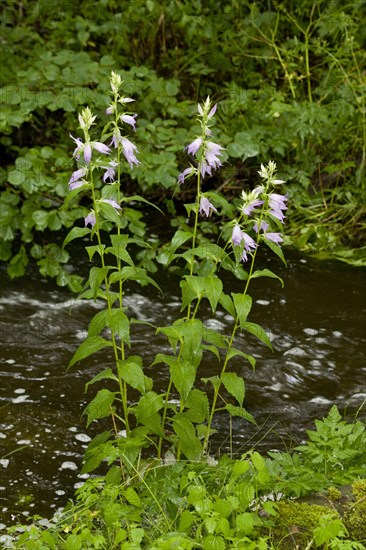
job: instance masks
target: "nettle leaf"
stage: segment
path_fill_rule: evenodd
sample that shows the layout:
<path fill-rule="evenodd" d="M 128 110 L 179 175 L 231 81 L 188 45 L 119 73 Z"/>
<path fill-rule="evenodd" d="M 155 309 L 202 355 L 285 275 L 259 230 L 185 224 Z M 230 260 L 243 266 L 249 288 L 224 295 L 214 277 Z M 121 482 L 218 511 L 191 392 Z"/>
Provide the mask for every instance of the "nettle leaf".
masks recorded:
<path fill-rule="evenodd" d="M 237 316 L 241 327 L 243 327 L 245 323 L 251 309 L 252 303 L 252 299 L 249 295 L 245 295 L 238 293 L 232 293 L 232 295 Z"/>
<path fill-rule="evenodd" d="M 215 312 L 218 303 L 223 290 L 223 286 L 221 280 L 217 277 L 208 276 L 210 277 L 204 277 L 205 288 L 206 295 L 210 303 L 212 311 Z"/>
<path fill-rule="evenodd" d="M 217 391 L 220 385 L 220 380 L 218 376 L 216 375 L 208 378 L 201 378 L 201 379 L 206 385 L 209 381 L 212 384 L 215 390 L 216 391 Z"/>
<path fill-rule="evenodd" d="M 245 393 L 245 385 L 243 377 L 239 377 L 236 373 L 232 373 L 224 372 L 221 378 L 222 382 L 226 389 L 238 402 L 241 407 L 244 401 Z"/>
<path fill-rule="evenodd" d="M 255 420 L 251 414 L 242 407 L 240 406 L 234 406 L 230 404 L 225 404 L 225 408 L 229 413 L 229 414 L 233 416 L 237 416 L 243 418 L 252 423 L 256 425 L 257 424 Z"/>
<path fill-rule="evenodd" d="M 109 312 L 108 309 L 103 309 L 94 315 L 89 324 L 88 331 L 88 337 L 91 336 L 97 336 L 106 326 L 107 328 L 107 316 Z"/>
<path fill-rule="evenodd" d="M 256 270 L 251 276 L 251 278 L 268 277 L 277 279 L 281 282 L 282 288 L 284 287 L 284 283 L 282 278 L 281 278 L 270 270 L 266 269 L 262 269 L 264 270 Z"/>
<path fill-rule="evenodd" d="M 169 249 L 170 254 L 173 255 L 174 253 L 180 246 L 193 237 L 193 233 L 189 231 L 177 230 L 172 239 L 171 242 Z"/>
<path fill-rule="evenodd" d="M 137 493 L 132 487 L 128 487 L 124 492 L 124 496 L 129 503 L 136 507 L 141 508 L 141 501 Z"/>
<path fill-rule="evenodd" d="M 86 340 L 82 343 L 80 345 L 74 354 L 71 360 L 70 360 L 68 368 L 69 368 L 76 363 L 98 351 L 107 347 L 112 347 L 112 341 L 106 340 L 100 336 L 88 336 Z"/>
<path fill-rule="evenodd" d="M 106 321 L 107 325 L 110 329 L 112 331 L 119 336 L 120 339 L 130 345 L 130 322 L 123 310 L 118 308 L 119 309 L 112 309 L 110 313 L 107 314 Z"/>
<path fill-rule="evenodd" d="M 200 458 L 202 451 L 202 446 L 200 441 L 196 435 L 195 427 L 191 421 L 181 413 L 177 413 L 173 418 L 173 427 L 174 431 L 178 437 L 179 445 L 181 450 L 188 460 L 197 460 Z"/>
<path fill-rule="evenodd" d="M 135 280 L 142 286 L 149 284 L 153 285 L 156 288 L 161 292 L 162 292 L 159 286 L 152 278 L 148 276 L 145 269 L 129 266 L 124 266 L 120 271 L 112 273 L 109 279 L 110 284 L 114 283 L 121 280 Z"/>
<path fill-rule="evenodd" d="M 110 269 L 116 269 L 111 266 L 105 266 L 103 267 L 91 267 L 89 274 L 89 280 L 90 288 L 93 294 L 93 297 L 96 298 L 97 294 L 102 282 L 104 281 Z"/>
<path fill-rule="evenodd" d="M 273 351 L 273 348 L 269 338 L 267 334 L 261 326 L 255 323 L 249 322 L 245 322 L 242 326 L 242 328 L 254 335 L 266 345 Z"/>
<path fill-rule="evenodd" d="M 73 227 L 68 234 L 64 240 L 62 247 L 64 248 L 68 243 L 77 238 L 81 238 L 88 234 L 90 234 L 92 230 L 90 228 L 86 227 Z"/>
<path fill-rule="evenodd" d="M 101 256 L 101 251 L 104 251 L 105 247 L 105 246 L 103 243 L 101 247 L 98 245 L 89 246 L 85 247 L 89 256 L 89 260 L 92 261 L 94 254 L 97 253 Z"/>
<path fill-rule="evenodd" d="M 195 381 L 196 373 L 196 369 L 193 365 L 186 361 L 181 361 L 177 359 L 172 358 L 176 360 L 170 363 L 170 371 L 172 380 L 174 385 L 179 393 L 182 400 L 186 400 L 192 388 Z"/>
<path fill-rule="evenodd" d="M 223 293 L 221 293 L 221 295 L 219 299 L 219 302 L 226 311 L 235 319 L 236 316 L 234 303 L 233 302 L 230 296 Z"/>
<path fill-rule="evenodd" d="M 112 253 L 116 257 L 129 265 L 133 267 L 134 263 L 130 255 L 126 249 L 128 242 L 129 237 L 125 234 L 116 234 L 110 236 L 112 246 L 105 249 L 105 253 Z"/>
<path fill-rule="evenodd" d="M 136 389 L 141 393 L 146 393 L 145 378 L 142 366 L 142 361 L 141 357 L 137 356 L 131 356 L 127 359 L 122 361 L 118 361 L 118 372 L 121 378 L 128 384 L 132 387 Z"/>
<path fill-rule="evenodd" d="M 139 423 L 144 425 L 150 429 L 154 433 L 161 434 L 161 420 L 159 415 L 157 414 L 160 409 L 162 409 L 164 404 L 162 395 L 158 395 L 156 392 L 150 391 L 143 395 L 140 399 L 137 406 L 136 414 L 136 418 Z"/>
<path fill-rule="evenodd" d="M 202 339 L 207 342 L 213 344 L 218 347 L 222 348 L 226 348 L 227 343 L 227 339 L 218 332 L 213 329 L 203 326 L 203 330 Z"/>
<path fill-rule="evenodd" d="M 91 402 L 86 406 L 84 413 L 87 414 L 87 426 L 89 426 L 92 421 L 103 418 L 108 417 L 111 413 L 111 408 L 115 398 L 116 393 L 111 392 L 107 389 L 101 389 L 97 394 Z"/>
<path fill-rule="evenodd" d="M 173 326 L 178 327 L 183 337 L 182 354 L 182 358 L 186 361 L 190 362 L 197 367 L 202 359 L 202 351 L 201 344 L 203 336 L 203 323 L 197 319 L 191 319 L 189 320 L 185 320 L 182 324 L 179 319 Z"/>
<path fill-rule="evenodd" d="M 184 280 L 181 281 L 180 285 L 182 289 L 182 306 L 181 311 L 183 311 L 192 300 L 197 299 L 201 299 L 205 294 L 205 290 L 204 277 L 186 275 Z"/>
<path fill-rule="evenodd" d="M 256 362 L 255 358 L 251 355 L 245 353 L 238 349 L 234 347 L 232 347 L 228 353 L 228 361 L 232 358 L 236 356 L 239 356 L 244 358 L 250 363 L 254 370 L 256 363 Z"/>
<path fill-rule="evenodd" d="M 176 328 L 172 327 L 158 327 L 156 330 L 156 334 L 160 333 L 160 332 L 164 334 L 168 339 L 171 347 L 174 353 L 176 352 L 177 342 L 183 343 L 183 338 Z M 154 361 L 153 365 L 156 362 Z"/>
<path fill-rule="evenodd" d="M 265 244 L 280 258 L 286 267 L 287 267 L 287 265 L 282 249 L 279 245 L 265 239 L 264 240 Z"/>
<path fill-rule="evenodd" d="M 86 393 L 89 387 L 89 386 L 99 381 L 108 379 L 109 380 L 113 380 L 117 382 L 117 384 L 119 380 L 113 372 L 111 368 L 107 368 L 99 373 L 95 376 L 88 382 L 85 385 L 85 391 Z"/>
<path fill-rule="evenodd" d="M 186 413 L 187 417 L 193 422 L 198 423 L 204 422 L 208 418 L 209 412 L 209 403 L 208 398 L 206 393 L 202 391 L 197 389 L 193 389 L 189 394 L 188 398 L 185 405 L 188 410 Z"/>

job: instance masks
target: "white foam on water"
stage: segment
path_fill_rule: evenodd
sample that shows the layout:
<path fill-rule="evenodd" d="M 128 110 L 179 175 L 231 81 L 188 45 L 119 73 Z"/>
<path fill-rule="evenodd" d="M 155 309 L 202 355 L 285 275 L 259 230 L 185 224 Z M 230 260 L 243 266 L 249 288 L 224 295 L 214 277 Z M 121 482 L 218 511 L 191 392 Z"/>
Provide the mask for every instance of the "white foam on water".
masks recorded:
<path fill-rule="evenodd" d="M 303 332 L 308 335 L 313 336 L 317 335 L 319 331 L 315 329 L 310 328 L 306 328 L 302 330 L 304 331 Z"/>
<path fill-rule="evenodd" d="M 66 461 L 61 464 L 60 468 L 63 469 L 77 470 L 77 466 L 74 462 L 68 461 Z"/>
<path fill-rule="evenodd" d="M 77 439 L 79 441 L 86 443 L 91 441 L 91 437 L 86 434 L 80 433 L 75 435 L 75 439 Z"/>

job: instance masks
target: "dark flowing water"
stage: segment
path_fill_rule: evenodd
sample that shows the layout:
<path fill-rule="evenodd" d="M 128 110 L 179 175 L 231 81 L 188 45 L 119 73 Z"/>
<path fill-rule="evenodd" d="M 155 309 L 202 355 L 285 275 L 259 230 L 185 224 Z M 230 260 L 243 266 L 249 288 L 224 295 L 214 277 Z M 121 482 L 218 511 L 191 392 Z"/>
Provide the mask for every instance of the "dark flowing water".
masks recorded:
<path fill-rule="evenodd" d="M 84 479 L 78 473 L 83 453 L 92 434 L 85 429 L 85 419 L 80 415 L 92 393 L 85 397 L 84 384 L 95 374 L 110 364 L 111 356 L 103 351 L 66 373 L 66 367 L 76 347 L 84 338 L 89 319 L 102 305 L 75 300 L 74 296 L 46 281 L 40 281 L 37 275 L 10 282 L 2 271 L 0 298 L 0 529 L 15 520 L 22 521 L 27 514 L 49 515 L 63 505 Z M 246 379 L 246 407 L 256 419 L 258 427 L 238 419 L 233 422 L 233 448 L 236 453 L 244 452 L 254 446 L 263 450 L 271 448 L 288 448 L 299 443 L 313 426 L 313 420 L 326 414 L 334 402 L 351 420 L 357 413 L 364 418 L 366 393 L 365 329 L 366 295 L 366 271 L 333 262 L 320 262 L 291 255 L 287 270 L 270 257 L 262 265 L 280 273 L 285 281 L 285 289 L 272 279 L 257 279 L 251 290 L 253 305 L 251 320 L 262 324 L 270 335 L 274 349 L 273 353 L 248 335 L 240 334 L 236 346 L 257 358 L 256 372 L 240 360 L 232 363 L 232 368 Z M 133 289 L 126 302 L 132 315 L 163 327 L 179 315 L 179 281 L 172 276 L 164 276 L 160 283 L 164 291 L 163 297 L 153 289 Z M 154 336 L 154 331 L 141 326 L 135 330 L 132 352 L 142 355 L 147 366 L 156 352 L 167 349 L 164 339 Z M 218 432 L 213 442 L 212 453 L 228 452 L 227 421 L 219 418 L 216 425 Z M 230 320 L 219 311 L 213 319 L 207 310 L 202 319 L 210 326 L 230 332 Z M 219 371 L 213 356 L 206 356 L 201 369 L 201 377 L 210 376 Z M 159 366 L 147 369 L 157 382 L 156 389 L 164 388 L 166 375 Z M 240 291 L 241 282 L 226 280 L 226 291 Z"/>

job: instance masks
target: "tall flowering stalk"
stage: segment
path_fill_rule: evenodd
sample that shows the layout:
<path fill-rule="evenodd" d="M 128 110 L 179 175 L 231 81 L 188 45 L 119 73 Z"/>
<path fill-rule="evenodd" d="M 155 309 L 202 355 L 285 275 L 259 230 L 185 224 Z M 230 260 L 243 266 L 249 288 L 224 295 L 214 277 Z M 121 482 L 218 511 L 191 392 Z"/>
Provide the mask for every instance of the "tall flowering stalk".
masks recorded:
<path fill-rule="evenodd" d="M 133 368 L 137 377 L 142 369 L 140 359 L 135 356 L 132 360 L 126 357 L 126 345 L 130 346 L 130 322 L 126 315 L 123 300 L 123 283 L 130 278 L 152 282 L 141 268 L 131 273 L 134 263 L 127 249 L 127 244 L 135 240 L 128 235 L 122 234 L 121 228 L 126 226 L 128 219 L 124 213 L 121 203 L 133 200 L 139 197 L 124 197 L 120 186 L 123 161 L 127 161 L 131 169 L 139 164 L 136 147 L 125 134 L 125 129 L 129 127 L 135 128 L 137 115 L 126 111 L 126 105 L 134 100 L 120 95 L 122 81 L 120 76 L 113 72 L 110 79 L 111 89 L 111 102 L 106 111 L 106 116 L 113 116 L 104 129 L 100 141 L 93 140 L 91 137 L 96 118 L 87 107 L 79 115 L 79 124 L 84 139 L 71 136 L 76 145 L 73 155 L 78 162 L 78 166 L 71 176 L 69 182 L 70 195 L 69 200 L 79 193 L 90 193 L 93 206 L 84 219 L 84 228 L 74 227 L 65 240 L 64 246 L 75 238 L 90 235 L 91 239 L 96 238 L 97 244 L 86 247 L 91 260 L 98 255 L 100 259 L 100 267 L 93 266 L 90 270 L 88 288 L 81 296 L 88 298 L 98 298 L 106 301 L 106 308 L 97 313 L 91 323 L 86 340 L 80 345 L 70 362 L 70 366 L 99 350 L 108 347 L 112 347 L 116 366 L 114 374 L 108 368 L 95 377 L 99 380 L 106 378 L 116 381 L 119 392 L 112 392 L 106 389 L 100 391 L 87 407 L 88 423 L 111 414 L 116 436 L 119 432 L 115 419 L 121 419 L 126 437 L 131 435 L 130 419 L 131 411 L 128 400 L 127 391 L 130 375 L 129 371 Z M 106 228 L 110 246 L 105 245 L 102 233 Z M 106 339 L 102 332 L 108 330 L 110 338 Z M 115 265 L 111 265 L 110 256 L 115 257 Z M 116 233 L 110 230 L 114 225 L 117 229 Z M 117 411 L 122 404 L 122 415 Z M 118 293 L 114 289 L 114 285 L 118 285 Z"/>
<path fill-rule="evenodd" d="M 246 321 L 251 309 L 252 300 L 248 293 L 250 282 L 255 278 L 263 276 L 278 278 L 274 273 L 267 269 L 259 271 L 254 270 L 256 257 L 260 244 L 263 243 L 270 247 L 276 254 L 284 260 L 280 244 L 283 240 L 282 236 L 284 213 L 287 208 L 287 198 L 275 192 L 275 188 L 285 182 L 276 178 L 276 164 L 270 160 L 267 166 L 262 165 L 259 174 L 263 182 L 250 193 L 241 192 L 242 205 L 240 205 L 238 218 L 230 222 L 231 229 L 231 243 L 237 260 L 244 263 L 249 262 L 249 271 L 242 294 L 232 293 L 230 301 L 226 300 L 226 309 L 234 316 L 234 325 L 228 342 L 224 361 L 220 375 L 213 380 L 214 393 L 203 444 L 203 454 L 207 452 L 212 423 L 217 407 L 218 398 L 223 384 L 230 393 L 238 398 L 240 390 L 230 391 L 233 380 L 233 372 L 228 378 L 227 369 L 230 359 L 236 355 L 240 355 L 249 361 L 254 368 L 255 362 L 253 357 L 234 349 L 234 342 L 239 330 L 245 330 L 253 334 L 269 347 L 272 347 L 269 339 L 263 328 L 256 324 Z M 227 405 L 226 409 L 232 414 L 245 417 L 251 421 L 251 416 L 243 409 Z M 244 382 L 240 383 L 238 378 L 238 389 L 242 385 L 242 399 L 244 396 Z M 240 405 L 241 396 L 238 400 Z"/>

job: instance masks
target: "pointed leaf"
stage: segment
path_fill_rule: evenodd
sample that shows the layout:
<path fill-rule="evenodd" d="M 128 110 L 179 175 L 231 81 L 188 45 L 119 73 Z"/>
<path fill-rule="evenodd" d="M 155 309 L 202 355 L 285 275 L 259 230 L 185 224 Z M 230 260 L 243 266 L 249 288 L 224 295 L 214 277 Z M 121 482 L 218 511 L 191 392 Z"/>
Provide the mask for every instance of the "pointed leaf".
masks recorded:
<path fill-rule="evenodd" d="M 247 322 L 242 325 L 242 329 L 243 328 L 249 332 L 254 335 L 266 345 L 273 351 L 273 348 L 269 338 L 267 334 L 261 326 L 255 323 L 249 322 Z"/>
<path fill-rule="evenodd" d="M 220 297 L 219 302 L 226 311 L 235 319 L 236 316 L 234 304 L 230 296 L 223 293 L 222 293 Z"/>
<path fill-rule="evenodd" d="M 281 259 L 285 266 L 287 266 L 287 265 L 282 249 L 279 245 L 265 239 L 264 240 L 265 244 Z"/>
<path fill-rule="evenodd" d="M 210 276 L 211 277 L 204 277 L 205 289 L 205 293 L 210 303 L 212 311 L 215 312 L 218 303 L 222 292 L 223 286 L 221 281 L 218 277 L 214 277 Z"/>
<path fill-rule="evenodd" d="M 237 293 L 232 293 L 234 303 L 237 316 L 241 327 L 244 325 L 251 309 L 252 303 L 252 299 L 249 295 L 245 295 Z"/>
<path fill-rule="evenodd" d="M 89 387 L 89 386 L 99 381 L 109 379 L 118 382 L 118 378 L 116 376 L 113 372 L 111 368 L 107 368 L 99 373 L 95 376 L 88 382 L 85 385 L 85 391 L 86 393 Z"/>
<path fill-rule="evenodd" d="M 241 407 L 244 401 L 245 393 L 245 388 L 244 379 L 240 377 L 234 372 L 224 372 L 221 378 L 222 382 L 226 389 L 238 402 Z"/>
<path fill-rule="evenodd" d="M 145 378 L 142 367 L 142 359 L 137 356 L 130 356 L 129 358 L 123 361 L 118 361 L 118 371 L 121 378 L 128 384 L 132 387 L 136 389 L 141 393 L 145 393 L 146 389 L 145 384 Z"/>
<path fill-rule="evenodd" d="M 96 298 L 99 289 L 102 283 L 105 279 L 107 274 L 110 269 L 116 269 L 111 266 L 105 266 L 103 267 L 91 267 L 89 274 L 89 282 L 92 293 L 94 298 Z"/>
<path fill-rule="evenodd" d="M 88 333 L 88 337 L 91 336 L 96 336 L 107 326 L 107 322 L 106 320 L 108 313 L 108 309 L 104 309 L 95 314 L 94 316 L 91 320 L 89 324 Z"/>
<path fill-rule="evenodd" d="M 239 356 L 244 358 L 250 363 L 254 370 L 256 362 L 255 358 L 251 355 L 245 353 L 238 349 L 234 347 L 232 347 L 228 353 L 228 361 L 232 358 L 236 356 Z"/>
<path fill-rule="evenodd" d="M 62 247 L 64 248 L 68 243 L 77 238 L 81 238 L 85 236 L 86 235 L 91 233 L 91 229 L 87 227 L 73 227 L 68 234 L 64 240 Z"/>
<path fill-rule="evenodd" d="M 172 239 L 171 242 L 169 249 L 170 254 L 174 254 L 175 251 L 185 242 L 193 237 L 193 233 L 187 231 L 177 230 Z"/>
<path fill-rule="evenodd" d="M 97 394 L 93 400 L 88 404 L 84 411 L 87 415 L 87 427 L 94 420 L 103 418 L 109 416 L 111 413 L 111 408 L 115 398 L 115 393 L 111 392 L 106 389 L 101 389 Z"/>
<path fill-rule="evenodd" d="M 111 312 L 107 315 L 106 320 L 107 326 L 124 342 L 130 345 L 130 322 L 123 310 L 117 308 L 111 310 Z"/>
<path fill-rule="evenodd" d="M 200 441 L 196 435 L 196 431 L 192 422 L 182 414 L 178 413 L 173 418 L 173 428 L 177 436 L 178 436 L 179 444 L 181 450 L 188 460 L 199 460 L 202 450 L 202 446 Z"/>
<path fill-rule="evenodd" d="M 226 404 L 225 408 L 232 416 L 236 416 L 244 418 L 250 422 L 254 424 L 257 424 L 255 420 L 251 414 L 242 407 L 234 406 L 230 404 Z"/>
<path fill-rule="evenodd" d="M 112 342 L 105 339 L 99 336 L 91 336 L 86 339 L 78 348 L 74 354 L 69 364 L 69 368 L 77 362 L 83 359 L 104 348 L 112 346 Z"/>
<path fill-rule="evenodd" d="M 264 270 L 256 270 L 251 276 L 251 278 L 266 277 L 274 278 L 279 280 L 281 283 L 282 287 L 284 287 L 284 283 L 282 278 L 281 278 L 270 270 L 266 269 L 262 269 Z"/>

